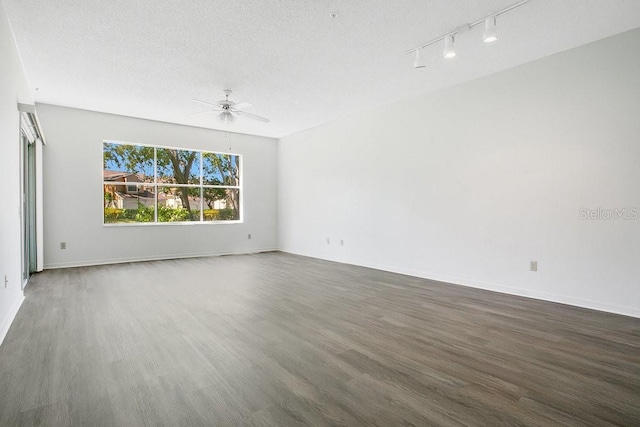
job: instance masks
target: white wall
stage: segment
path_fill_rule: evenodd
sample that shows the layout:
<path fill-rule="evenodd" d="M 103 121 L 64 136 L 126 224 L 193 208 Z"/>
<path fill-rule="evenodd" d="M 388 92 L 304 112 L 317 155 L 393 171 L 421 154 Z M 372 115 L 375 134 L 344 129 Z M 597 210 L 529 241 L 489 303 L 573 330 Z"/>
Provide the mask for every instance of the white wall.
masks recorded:
<path fill-rule="evenodd" d="M 20 147 L 18 102 L 25 103 L 33 103 L 31 92 L 27 84 L 22 66 L 2 2 L 0 2 L 0 183 L 2 190 L 0 197 L 0 344 L 4 338 L 12 321 L 24 298 L 21 288 L 20 188 Z M 5 276 L 8 281 L 5 288 Z"/>
<path fill-rule="evenodd" d="M 640 220 L 581 220 L 580 208 L 640 208 L 640 29 L 436 93 L 393 105 L 281 139 L 278 146 L 279 245 L 284 251 L 415 275 L 428 278 L 626 314 L 640 317 Z M 529 272 L 530 260 L 537 260 L 539 272 Z"/>
<path fill-rule="evenodd" d="M 240 224 L 183 224 L 132 226 L 103 226 L 102 163 L 102 141 L 106 139 L 128 142 L 228 152 L 229 145 L 223 132 L 42 104 L 38 104 L 38 112 L 47 140 L 44 152 L 44 267 L 51 268 L 139 260 L 263 251 L 277 249 L 276 185 L 277 152 L 275 139 L 229 133 L 233 153 L 243 154 L 243 174 L 244 222 Z M 67 249 L 60 250 L 60 242 L 67 242 Z"/>

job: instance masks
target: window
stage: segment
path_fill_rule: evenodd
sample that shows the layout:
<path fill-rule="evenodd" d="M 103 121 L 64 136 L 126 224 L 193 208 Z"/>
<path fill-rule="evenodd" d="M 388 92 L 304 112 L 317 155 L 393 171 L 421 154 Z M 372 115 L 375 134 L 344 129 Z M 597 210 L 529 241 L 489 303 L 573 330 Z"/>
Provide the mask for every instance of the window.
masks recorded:
<path fill-rule="evenodd" d="M 168 223 L 207 223 L 237 221 L 241 220 L 241 191 L 240 168 L 241 156 L 237 155 L 193 150 L 128 144 L 106 140 L 103 144 L 103 180 L 104 224 Z"/>
<path fill-rule="evenodd" d="M 130 193 L 136 193 L 138 188 L 137 185 L 129 185 L 131 184 L 127 185 L 127 192 Z"/>

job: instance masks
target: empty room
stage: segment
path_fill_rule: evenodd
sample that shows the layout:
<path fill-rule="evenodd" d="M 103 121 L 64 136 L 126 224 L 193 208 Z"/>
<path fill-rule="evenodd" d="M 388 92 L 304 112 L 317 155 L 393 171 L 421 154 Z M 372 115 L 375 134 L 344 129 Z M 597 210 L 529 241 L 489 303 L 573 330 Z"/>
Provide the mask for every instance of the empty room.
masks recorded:
<path fill-rule="evenodd" d="M 640 3 L 636 0 L 492 0 L 146 1 L 0 0 L 0 422 L 0 426 L 237 426 L 341 425 L 348 426 L 638 425 L 640 421 Z"/>

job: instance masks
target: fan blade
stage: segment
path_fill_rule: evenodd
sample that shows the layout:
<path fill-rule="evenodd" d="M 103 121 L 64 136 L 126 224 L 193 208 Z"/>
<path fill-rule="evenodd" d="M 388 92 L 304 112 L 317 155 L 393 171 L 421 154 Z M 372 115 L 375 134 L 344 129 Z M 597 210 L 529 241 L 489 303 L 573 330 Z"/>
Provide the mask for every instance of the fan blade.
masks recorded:
<path fill-rule="evenodd" d="M 211 106 L 218 107 L 218 106 L 219 105 L 208 102 L 195 99 L 192 99 L 191 101 L 207 105 Z"/>
<path fill-rule="evenodd" d="M 233 108 L 237 110 L 240 110 L 252 107 L 253 106 L 251 103 L 245 102 L 241 102 L 233 105 Z"/>
<path fill-rule="evenodd" d="M 241 116 L 242 116 L 253 119 L 263 122 L 268 123 L 269 121 L 269 119 L 249 113 L 241 111 L 235 111 L 235 113 Z"/>
<path fill-rule="evenodd" d="M 215 112 L 222 111 L 219 109 L 209 109 L 211 110 L 200 111 L 192 113 L 187 114 L 187 116 L 197 115 L 199 114 Z"/>

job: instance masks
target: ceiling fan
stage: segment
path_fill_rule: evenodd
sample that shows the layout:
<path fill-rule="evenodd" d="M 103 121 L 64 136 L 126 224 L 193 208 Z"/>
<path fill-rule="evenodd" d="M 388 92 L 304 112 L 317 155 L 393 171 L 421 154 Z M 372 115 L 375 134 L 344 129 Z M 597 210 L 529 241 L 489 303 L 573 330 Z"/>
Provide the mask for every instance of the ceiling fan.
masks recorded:
<path fill-rule="evenodd" d="M 236 103 L 230 100 L 229 97 L 233 91 L 226 89 L 228 90 L 224 90 L 225 95 L 225 99 L 221 100 L 216 103 L 212 103 L 195 99 L 191 100 L 195 102 L 207 105 L 214 108 L 190 114 L 188 115 L 200 114 L 210 112 L 219 112 L 218 119 L 225 124 L 234 122 L 236 119 L 236 115 L 268 123 L 269 119 L 243 111 L 244 109 L 252 107 L 252 104 L 245 102 Z"/>

